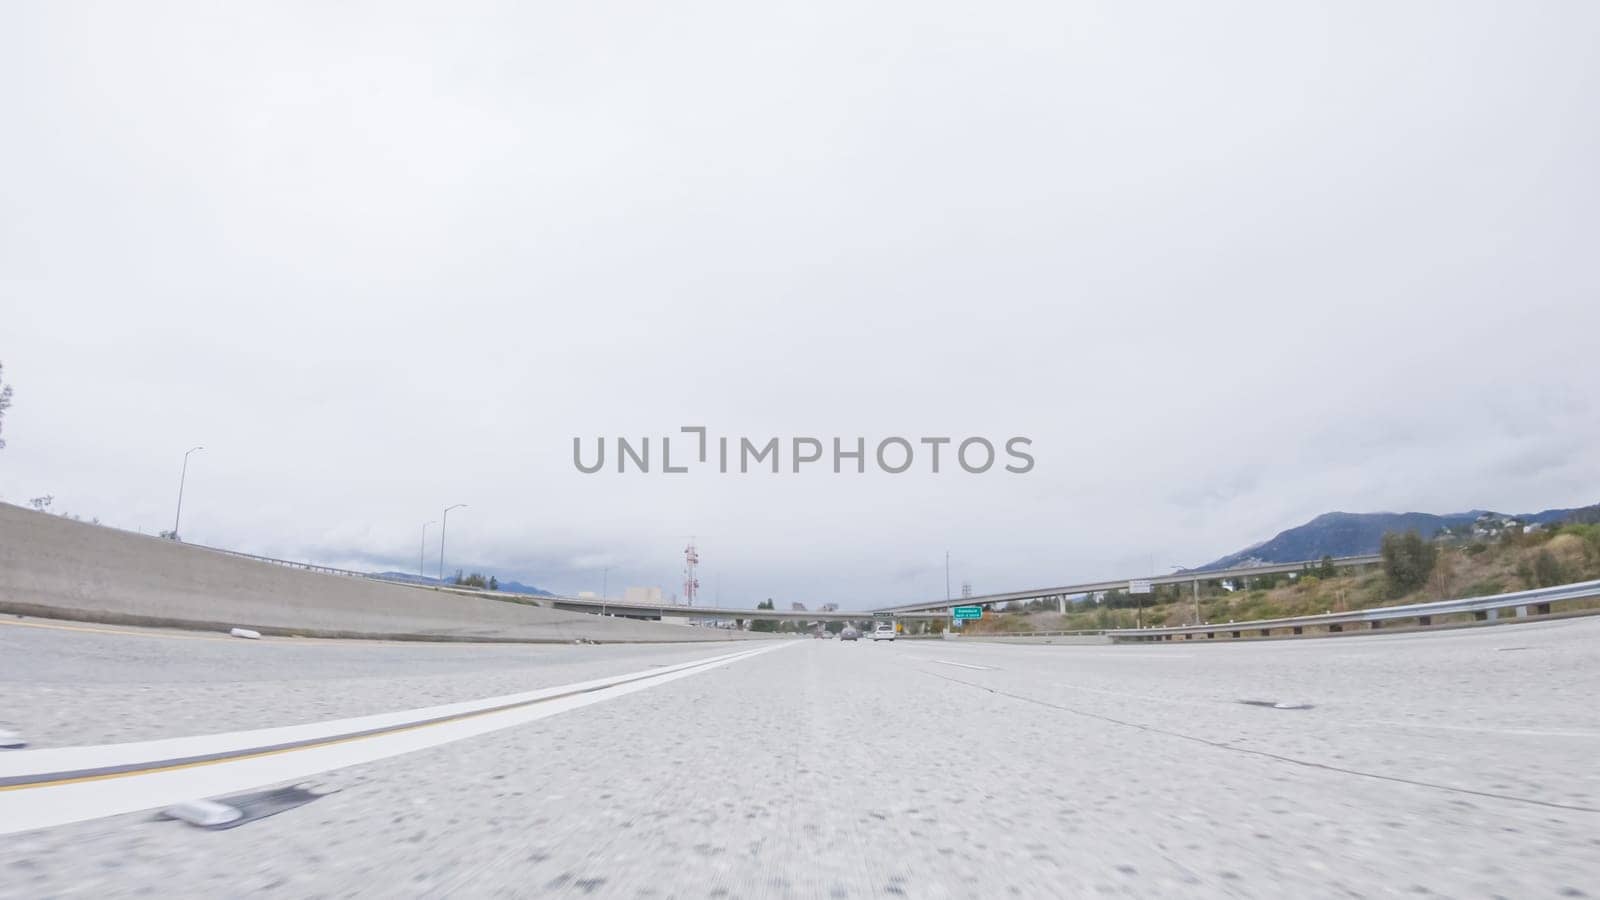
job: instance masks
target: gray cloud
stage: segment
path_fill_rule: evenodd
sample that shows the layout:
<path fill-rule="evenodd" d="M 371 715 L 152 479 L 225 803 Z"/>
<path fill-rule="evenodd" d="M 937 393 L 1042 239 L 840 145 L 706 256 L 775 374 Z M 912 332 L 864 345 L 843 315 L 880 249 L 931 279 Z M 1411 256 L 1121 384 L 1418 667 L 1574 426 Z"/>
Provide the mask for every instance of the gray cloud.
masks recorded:
<path fill-rule="evenodd" d="M 0 357 L 17 392 L 0 461 L 0 498 L 55 493 L 59 506 L 148 532 L 168 526 L 181 451 L 197 442 L 185 536 L 262 552 L 408 568 L 421 524 L 451 502 L 450 557 L 564 590 L 593 589 L 605 564 L 612 582 L 675 586 L 682 544 L 694 534 L 724 598 L 860 604 L 940 594 L 946 548 L 961 579 L 987 590 L 1206 561 L 1328 509 L 1527 509 L 1596 500 L 1596 439 L 1597 220 L 1595 10 L 1577 5 L 1539 12 L 1475 3 L 1362 7 L 835 4 L 788 11 L 717 2 L 685 6 L 307 5 L 229 12 L 199 3 L 132 7 L 22 5 L 0 37 L 5 202 L 0 207 Z M 737 436 L 1030 435 L 1039 465 L 1029 476 L 580 476 L 569 463 L 572 436 L 661 435 L 692 423 Z"/>

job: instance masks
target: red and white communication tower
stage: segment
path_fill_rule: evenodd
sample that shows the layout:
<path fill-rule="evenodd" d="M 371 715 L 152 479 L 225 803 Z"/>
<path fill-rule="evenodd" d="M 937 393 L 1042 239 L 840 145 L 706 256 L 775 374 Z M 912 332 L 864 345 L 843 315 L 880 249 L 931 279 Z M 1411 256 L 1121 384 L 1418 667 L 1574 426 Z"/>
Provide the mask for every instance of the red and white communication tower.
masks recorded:
<path fill-rule="evenodd" d="M 699 583 L 696 572 L 699 561 L 698 554 L 692 537 L 685 550 L 685 570 L 684 593 L 686 604 L 692 606 L 698 591 Z"/>

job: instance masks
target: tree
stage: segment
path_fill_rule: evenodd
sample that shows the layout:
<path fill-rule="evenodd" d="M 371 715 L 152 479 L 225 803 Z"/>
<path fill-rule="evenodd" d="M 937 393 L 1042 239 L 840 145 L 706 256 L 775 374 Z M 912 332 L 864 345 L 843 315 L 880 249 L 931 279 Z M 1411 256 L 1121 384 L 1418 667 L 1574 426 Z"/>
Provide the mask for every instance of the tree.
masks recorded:
<path fill-rule="evenodd" d="M 488 583 L 488 588 L 491 590 L 498 590 L 500 587 L 496 576 L 490 576 Z"/>
<path fill-rule="evenodd" d="M 1380 549 L 1384 571 L 1392 591 L 1396 596 L 1408 593 L 1422 587 L 1427 581 L 1437 561 L 1437 547 L 1431 542 L 1423 539 L 1415 529 L 1403 533 L 1389 532 L 1383 536 Z"/>
<path fill-rule="evenodd" d="M 484 588 L 489 586 L 489 579 L 480 573 L 476 572 L 463 577 L 462 570 L 458 569 L 455 577 L 454 584 L 460 586 Z"/>
<path fill-rule="evenodd" d="M 1323 580 L 1333 578 L 1336 574 L 1336 568 L 1330 555 L 1324 555 L 1321 560 L 1316 572 L 1316 576 Z"/>
<path fill-rule="evenodd" d="M 750 631 L 755 632 L 776 633 L 779 629 L 777 620 L 769 619 L 756 619 L 751 622 Z M 768 610 L 776 609 L 773 602 L 770 598 L 757 604 L 757 609 Z"/>
<path fill-rule="evenodd" d="M 12 390 L 11 386 L 3 384 L 3 365 L 0 365 L 0 429 L 3 429 L 3 421 L 5 412 L 11 406 L 12 398 Z M 0 437 L 0 449 L 3 449 L 6 445 L 3 437 Z"/>

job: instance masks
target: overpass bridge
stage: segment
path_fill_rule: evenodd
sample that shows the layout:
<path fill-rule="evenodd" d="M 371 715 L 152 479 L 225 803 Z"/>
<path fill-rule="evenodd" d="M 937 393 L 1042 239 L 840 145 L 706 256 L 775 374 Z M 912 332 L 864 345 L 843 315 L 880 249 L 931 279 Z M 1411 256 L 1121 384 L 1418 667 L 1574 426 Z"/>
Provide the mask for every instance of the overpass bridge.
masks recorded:
<path fill-rule="evenodd" d="M 1018 601 L 1047 600 L 1063 601 L 1068 596 L 1127 589 L 1133 581 L 1147 582 L 1153 586 L 1176 584 L 1191 584 L 1197 597 L 1200 582 L 1217 580 L 1246 579 L 1256 576 L 1302 572 L 1309 566 L 1321 566 L 1321 559 L 1217 570 L 1185 570 L 1171 574 L 1064 585 L 960 598 L 921 602 L 880 608 L 875 611 L 880 614 L 903 617 L 916 613 L 936 610 L 947 611 L 956 606 L 987 606 Z M 1378 564 L 1383 560 L 1379 554 L 1333 558 L 1330 563 L 1336 568 L 1355 567 Z"/>
<path fill-rule="evenodd" d="M 584 598 L 545 597 L 532 600 L 537 604 L 561 610 L 642 619 L 679 618 L 805 621 L 810 622 L 866 622 L 889 614 L 867 610 L 837 610 L 833 611 L 760 609 L 670 604 L 643 604 Z M 894 618 L 914 621 L 944 619 L 948 615 L 944 610 L 931 611 L 912 611 L 902 614 L 894 614 Z M 532 598 L 520 597 L 522 603 Z"/>

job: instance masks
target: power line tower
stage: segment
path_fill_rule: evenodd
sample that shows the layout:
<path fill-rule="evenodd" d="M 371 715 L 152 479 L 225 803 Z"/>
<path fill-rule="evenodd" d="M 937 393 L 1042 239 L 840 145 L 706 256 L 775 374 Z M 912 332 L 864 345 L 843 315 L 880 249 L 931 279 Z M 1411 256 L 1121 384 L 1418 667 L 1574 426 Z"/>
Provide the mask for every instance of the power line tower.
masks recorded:
<path fill-rule="evenodd" d="M 699 563 L 699 556 L 692 537 L 684 552 L 685 558 L 685 570 L 684 593 L 686 605 L 693 606 L 698 592 L 699 584 L 697 576 L 697 567 Z"/>

